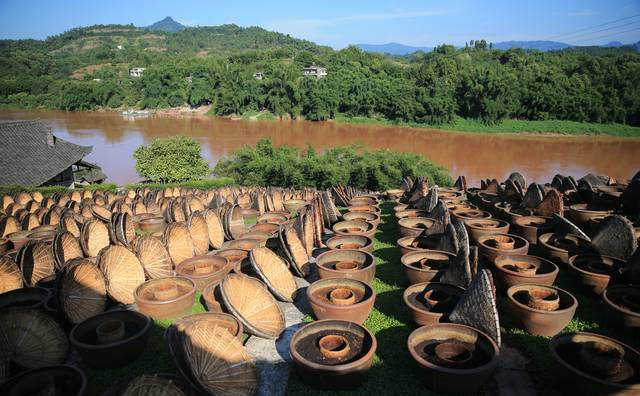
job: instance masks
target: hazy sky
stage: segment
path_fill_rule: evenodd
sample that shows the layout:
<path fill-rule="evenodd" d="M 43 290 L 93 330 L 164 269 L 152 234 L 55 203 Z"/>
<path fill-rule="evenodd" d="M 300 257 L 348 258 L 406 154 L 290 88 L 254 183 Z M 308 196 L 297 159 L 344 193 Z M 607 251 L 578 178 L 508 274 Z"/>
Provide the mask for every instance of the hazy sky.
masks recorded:
<path fill-rule="evenodd" d="M 42 39 L 74 27 L 98 24 L 119 23 L 146 26 L 169 15 L 185 25 L 214 25 L 233 23 L 243 26 L 259 26 L 338 48 L 357 43 L 375 43 L 398 42 L 409 45 L 428 46 L 447 43 L 459 45 L 470 39 L 484 39 L 494 42 L 513 40 L 541 40 L 550 39 L 579 45 L 600 44 L 615 40 L 627 43 L 640 41 L 640 0 L 548 0 L 526 1 L 513 0 L 393 1 L 330 0 L 312 1 L 172 0 L 117 0 L 111 1 L 81 0 L 50 1 L 40 0 L 0 0 L 0 38 L 31 38 Z"/>

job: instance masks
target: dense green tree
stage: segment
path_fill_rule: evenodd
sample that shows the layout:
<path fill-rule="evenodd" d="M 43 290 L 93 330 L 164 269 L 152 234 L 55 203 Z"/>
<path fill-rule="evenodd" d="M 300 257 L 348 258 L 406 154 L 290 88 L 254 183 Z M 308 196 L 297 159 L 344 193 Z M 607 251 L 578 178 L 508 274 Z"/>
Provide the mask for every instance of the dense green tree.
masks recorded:
<path fill-rule="evenodd" d="M 134 157 L 136 161 L 136 170 L 139 175 L 148 181 L 162 183 L 167 183 L 189 181 L 203 179 L 210 175 L 210 170 L 208 164 L 201 156 L 201 148 L 200 143 L 193 139 L 188 137 L 178 135 L 167 138 L 154 140 L 150 145 L 143 145 L 137 148 L 134 153 Z"/>

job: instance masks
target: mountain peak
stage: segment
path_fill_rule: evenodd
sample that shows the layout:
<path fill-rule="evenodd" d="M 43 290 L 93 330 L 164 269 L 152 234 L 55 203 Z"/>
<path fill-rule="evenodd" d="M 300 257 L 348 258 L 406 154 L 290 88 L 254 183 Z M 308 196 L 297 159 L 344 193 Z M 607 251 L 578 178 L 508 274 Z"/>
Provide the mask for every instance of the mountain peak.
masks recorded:
<path fill-rule="evenodd" d="M 186 26 L 181 24 L 173 19 L 171 16 L 168 16 L 163 19 L 145 28 L 147 29 L 154 30 L 158 30 L 168 32 L 176 32 L 182 30 L 186 28 Z"/>

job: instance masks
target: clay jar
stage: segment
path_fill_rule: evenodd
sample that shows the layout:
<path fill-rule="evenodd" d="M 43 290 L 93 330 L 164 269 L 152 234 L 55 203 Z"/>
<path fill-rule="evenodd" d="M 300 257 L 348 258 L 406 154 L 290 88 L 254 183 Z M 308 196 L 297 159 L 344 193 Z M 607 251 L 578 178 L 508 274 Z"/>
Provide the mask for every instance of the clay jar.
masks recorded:
<path fill-rule="evenodd" d="M 24 288 L 16 289 L 0 294 L 0 309 L 15 306 L 19 306 L 37 308 L 41 308 L 49 298 L 51 294 L 48 289 L 40 287 L 26 287 Z"/>
<path fill-rule="evenodd" d="M 348 212 L 343 214 L 343 219 L 347 221 L 354 220 L 363 220 L 369 222 L 373 224 L 377 227 L 380 222 L 380 215 L 376 213 L 368 212 Z"/>
<path fill-rule="evenodd" d="M 406 237 L 410 236 L 412 237 L 416 237 L 420 235 L 427 229 L 435 223 L 434 219 L 422 217 L 410 217 L 409 218 L 399 219 L 398 224 L 399 231 L 401 236 Z"/>
<path fill-rule="evenodd" d="M 250 263 L 248 258 L 249 254 L 249 250 L 240 249 L 234 248 L 236 249 L 225 248 L 209 254 L 216 256 L 225 257 L 229 261 L 230 265 L 235 273 L 242 273 L 243 269 L 250 267 Z"/>
<path fill-rule="evenodd" d="M 153 234 L 163 232 L 166 226 L 163 216 L 145 216 L 139 220 L 138 224 L 138 228 L 142 231 L 146 233 Z"/>
<path fill-rule="evenodd" d="M 522 326 L 528 332 L 533 335 L 552 336 L 556 334 L 569 324 L 574 315 L 578 305 L 577 300 L 571 294 L 557 287 L 529 284 L 521 284 L 510 287 L 507 291 L 508 303 L 509 312 Z"/>
<path fill-rule="evenodd" d="M 408 237 L 404 237 L 397 240 L 397 245 L 402 255 L 415 251 L 428 250 L 428 249 L 432 250 L 436 249 L 439 243 L 439 236 L 429 235 L 431 236 Z"/>
<path fill-rule="evenodd" d="M 152 323 L 149 317 L 139 312 L 122 310 L 115 310 L 106 312 L 92 317 L 74 326 L 69 335 L 70 342 L 78 352 L 84 363 L 93 367 L 102 368 L 113 368 L 122 366 L 130 363 L 138 357 L 144 350 Z"/>
<path fill-rule="evenodd" d="M 373 253 L 373 241 L 369 237 L 354 235 L 347 236 L 343 235 L 339 235 L 331 238 L 326 242 L 326 246 L 331 250 L 353 249 L 357 250 L 361 250 L 369 253 Z"/>
<path fill-rule="evenodd" d="M 406 218 L 421 217 L 425 218 L 428 217 L 429 212 L 417 209 L 406 209 L 404 210 L 395 212 L 395 217 L 399 220 Z"/>
<path fill-rule="evenodd" d="M 571 220 L 578 226 L 582 228 L 588 226 L 589 220 L 593 218 L 600 217 L 605 217 L 613 211 L 611 207 L 606 207 L 587 204 L 574 204 L 569 207 Z"/>
<path fill-rule="evenodd" d="M 604 256 L 597 254 L 580 254 L 569 258 L 569 267 L 585 288 L 598 295 L 601 295 L 603 291 L 607 288 L 611 280 L 611 275 L 614 270 L 623 266 L 625 262 L 608 256 Z"/>
<path fill-rule="evenodd" d="M 459 299 L 464 294 L 464 289 L 460 287 L 442 283 L 433 282 L 427 283 L 420 283 L 409 286 L 403 293 L 403 300 L 410 312 L 415 323 L 419 325 L 435 324 L 444 322 L 448 319 L 448 315 L 455 306 Z"/>
<path fill-rule="evenodd" d="M 171 318 L 179 318 L 190 313 L 195 300 L 196 285 L 191 279 L 183 277 L 168 277 L 149 280 L 143 283 L 135 290 L 134 295 L 137 305 L 140 311 L 156 320 Z"/>
<path fill-rule="evenodd" d="M 347 207 L 347 211 L 350 212 L 362 212 L 380 214 L 381 210 L 379 206 L 375 205 L 353 205 Z"/>
<path fill-rule="evenodd" d="M 285 210 L 289 212 L 294 213 L 305 207 L 308 203 L 307 201 L 295 199 L 290 199 L 292 200 L 287 200 L 283 201 L 283 205 Z"/>
<path fill-rule="evenodd" d="M 548 233 L 549 234 L 544 234 L 539 237 L 539 242 L 548 258 L 555 262 L 560 263 L 568 264 L 570 257 L 584 252 L 588 250 L 591 244 L 585 239 L 576 235 L 570 234 Z"/>
<path fill-rule="evenodd" d="M 538 239 L 540 235 L 551 232 L 554 227 L 552 223 L 552 219 L 550 217 L 536 216 L 521 216 L 515 218 L 513 224 L 513 233 L 526 239 L 531 245 L 535 245 L 538 243 Z"/>
<path fill-rule="evenodd" d="M 529 244 L 524 238 L 511 234 L 497 234 L 493 235 L 484 235 L 478 239 L 478 243 L 479 255 L 488 263 L 493 264 L 498 256 L 507 254 L 511 255 L 518 254 L 524 255 L 528 254 Z"/>
<path fill-rule="evenodd" d="M 204 299 L 207 311 L 212 312 L 224 312 L 224 305 L 222 297 L 220 291 L 220 282 L 213 282 L 204 287 L 202 294 L 202 298 Z"/>
<path fill-rule="evenodd" d="M 495 270 L 494 273 L 498 283 L 502 289 L 506 291 L 510 287 L 515 285 L 527 283 L 552 286 L 558 274 L 559 270 L 555 264 L 548 260 L 539 257 L 526 255 L 508 255 L 498 256 L 494 261 Z"/>
<path fill-rule="evenodd" d="M 177 275 L 191 279 L 195 283 L 197 291 L 201 291 L 208 284 L 215 281 L 219 281 L 234 268 L 227 258 L 217 255 L 201 255 L 182 261 L 176 268 Z"/>
<path fill-rule="evenodd" d="M 435 250 L 425 250 L 421 251 L 411 252 L 406 254 L 401 257 L 401 261 L 405 275 L 410 285 L 421 283 L 429 282 L 433 280 L 437 280 L 446 270 L 456 256 L 447 252 Z"/>
<path fill-rule="evenodd" d="M 355 323 L 341 320 L 321 320 L 304 325 L 292 336 L 289 346 L 290 353 L 295 366 L 303 381 L 319 388 L 336 390 L 351 389 L 360 384 L 370 367 L 377 347 L 377 342 L 373 334 L 364 327 Z"/>
<path fill-rule="evenodd" d="M 626 327 L 640 327 L 640 285 L 615 285 L 609 287 L 603 292 L 602 297 L 604 301 L 608 306 L 620 319 L 619 321 Z"/>
<path fill-rule="evenodd" d="M 330 278 L 316 281 L 307 288 L 307 293 L 311 307 L 317 319 L 333 319 L 346 320 L 361 324 L 365 321 L 373 307 L 376 296 L 375 292 L 372 287 L 361 281 L 353 279 Z"/>
<path fill-rule="evenodd" d="M 320 255 L 316 258 L 316 264 L 318 271 L 319 279 L 332 278 L 341 278 L 356 279 L 366 283 L 371 283 L 375 275 L 376 266 L 374 257 L 369 253 L 361 250 L 347 249 L 328 250 Z"/>
<path fill-rule="evenodd" d="M 500 234 L 504 235 L 508 234 L 510 225 L 506 221 L 497 219 L 467 219 L 464 223 L 470 238 L 470 242 L 477 244 L 478 239 L 482 236 Z"/>
<path fill-rule="evenodd" d="M 371 223 L 361 220 L 352 220 L 350 221 L 345 221 L 339 222 L 333 225 L 332 230 L 338 235 L 362 235 L 367 237 L 372 238 L 376 231 L 376 227 Z"/>
<path fill-rule="evenodd" d="M 625 396 L 635 396 L 640 394 L 640 386 L 634 374 L 640 372 L 640 353 L 636 350 L 625 344 L 611 338 L 597 334 L 581 332 L 557 334 L 549 343 L 549 350 L 558 368 L 557 373 L 557 382 L 572 394 L 576 394 L 588 396 L 606 395 Z"/>
<path fill-rule="evenodd" d="M 13 396 L 28 395 L 38 395 L 45 396 L 52 395 L 81 396 L 85 394 L 87 381 L 85 374 L 79 369 L 68 365 L 60 365 L 56 366 L 50 366 L 24 371 L 19 374 L 12 377 L 0 386 L 0 394 Z"/>
<path fill-rule="evenodd" d="M 411 357 L 420 369 L 420 377 L 429 388 L 438 393 L 455 394 L 467 394 L 476 392 L 489 380 L 498 363 L 498 346 L 490 337 L 476 329 L 461 324 L 446 323 L 420 327 L 411 333 L 407 341 L 407 346 Z"/>
<path fill-rule="evenodd" d="M 488 219 L 493 216 L 488 212 L 477 209 L 458 209 L 460 210 L 455 210 L 451 212 L 453 216 L 463 221 L 474 219 Z"/>

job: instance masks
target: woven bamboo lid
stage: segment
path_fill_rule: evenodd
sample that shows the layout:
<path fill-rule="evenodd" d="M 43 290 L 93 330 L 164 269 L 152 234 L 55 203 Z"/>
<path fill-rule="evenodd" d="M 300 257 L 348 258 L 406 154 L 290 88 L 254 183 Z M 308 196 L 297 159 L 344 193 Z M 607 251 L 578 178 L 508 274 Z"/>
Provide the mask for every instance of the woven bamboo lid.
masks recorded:
<path fill-rule="evenodd" d="M 45 313 L 34 308 L 18 307 L 13 307 L 0 310 L 0 347 L 3 355 L 23 367 L 31 369 L 63 363 L 68 351 L 68 342 L 67 337 L 61 326 Z"/>
<path fill-rule="evenodd" d="M 118 395 L 123 396 L 154 396 L 158 395 L 167 396 L 186 396 L 187 394 L 183 392 L 181 388 L 171 379 L 156 375 L 143 374 L 133 379 L 128 383 L 123 391 Z"/>
<path fill-rule="evenodd" d="M 91 257 L 96 257 L 101 250 L 109 245 L 110 241 L 109 232 L 106 224 L 99 220 L 94 219 L 85 223 L 81 229 L 80 244 L 86 256 Z"/>
<path fill-rule="evenodd" d="M 13 290 L 22 288 L 23 282 L 22 274 L 17 264 L 10 256 L 6 255 L 0 255 L 0 294 Z"/>
<path fill-rule="evenodd" d="M 275 339 L 284 331 L 285 325 L 285 321 L 284 316 L 274 297 L 269 292 L 262 282 L 254 278 L 248 276 L 236 274 L 229 274 L 222 280 L 220 288 L 222 297 L 226 307 L 240 320 L 248 331 L 256 336 Z"/>
<path fill-rule="evenodd" d="M 109 222 L 111 218 L 112 214 L 110 210 L 103 206 L 96 205 L 92 205 L 91 207 L 91 211 L 94 217 L 101 220 L 105 222 Z"/>
<path fill-rule="evenodd" d="M 292 227 L 283 227 L 280 232 L 281 244 L 284 244 L 283 249 L 289 260 L 292 265 L 292 269 L 296 272 L 296 274 L 302 277 L 306 277 L 309 273 L 310 268 L 309 257 L 296 232 Z"/>
<path fill-rule="evenodd" d="M 230 210 L 226 213 L 225 218 L 225 222 L 229 233 L 230 239 L 237 239 L 241 234 L 245 232 L 244 218 L 242 214 L 240 206 L 236 205 L 233 205 Z"/>
<path fill-rule="evenodd" d="M 189 230 L 185 222 L 177 222 L 176 223 L 172 223 L 167 226 L 164 231 L 163 237 L 165 245 L 175 267 L 176 266 L 185 260 L 194 256 L 194 250 L 195 250 Z"/>
<path fill-rule="evenodd" d="M 9 234 L 19 231 L 21 228 L 20 221 L 19 223 L 18 219 L 12 216 L 6 216 L 0 220 L 0 237 L 5 237 Z"/>
<path fill-rule="evenodd" d="M 306 250 L 308 256 L 311 256 L 314 246 L 314 238 L 315 228 L 313 216 L 313 212 L 311 207 L 308 205 L 304 211 L 304 215 L 302 218 L 302 233 L 303 234 L 299 235 L 304 246 Z"/>
<path fill-rule="evenodd" d="M 56 264 L 56 268 L 61 269 L 68 260 L 79 257 L 83 257 L 83 253 L 80 245 L 77 239 L 69 232 L 56 233 L 53 243 L 53 251 Z"/>
<path fill-rule="evenodd" d="M 66 231 L 72 234 L 75 237 L 79 239 L 81 231 L 79 226 L 75 219 L 74 215 L 70 213 L 67 213 L 61 217 L 58 223 L 58 229 L 61 233 Z"/>
<path fill-rule="evenodd" d="M 25 283 L 30 286 L 35 286 L 39 280 L 55 273 L 55 261 L 50 243 L 38 241 L 29 241 L 20 251 L 18 255 L 20 268 L 23 274 Z"/>
<path fill-rule="evenodd" d="M 63 270 L 59 284 L 58 295 L 60 306 L 70 322 L 76 324 L 81 322 L 104 311 L 107 298 L 106 293 L 106 282 L 104 276 L 98 267 L 93 263 L 86 259 L 74 259 Z"/>
<path fill-rule="evenodd" d="M 209 241 L 210 245 L 215 249 L 220 249 L 224 241 L 224 231 L 222 223 L 215 211 L 208 209 L 204 211 L 205 215 L 205 218 L 207 225 Z"/>
<path fill-rule="evenodd" d="M 111 222 L 111 238 L 114 239 L 114 243 L 119 243 L 125 246 L 130 248 L 136 237 L 135 232 L 135 227 L 132 219 L 130 213 L 118 213 L 112 217 Z"/>
<path fill-rule="evenodd" d="M 267 285 L 273 294 L 279 299 L 283 301 L 292 302 L 296 296 L 297 288 L 297 284 L 286 263 L 283 259 L 267 247 L 256 247 L 251 250 L 249 255 L 252 266 L 256 272 L 263 280 Z"/>
<path fill-rule="evenodd" d="M 189 231 L 193 242 L 195 255 L 201 255 L 206 254 L 209 248 L 209 237 L 207 223 L 204 214 L 201 212 L 194 212 L 189 216 L 188 225 Z"/>
<path fill-rule="evenodd" d="M 145 273 L 149 279 L 159 278 L 173 276 L 173 265 L 170 256 L 161 240 L 152 236 L 144 236 L 136 239 L 135 252 L 143 267 Z"/>
<path fill-rule="evenodd" d="M 34 213 L 29 213 L 22 219 L 21 224 L 23 230 L 31 230 L 39 226 L 40 224 L 39 216 Z"/>
<path fill-rule="evenodd" d="M 117 245 L 111 245 L 101 251 L 98 257 L 98 264 L 106 279 L 107 292 L 109 296 L 116 301 L 125 304 L 131 304 L 135 303 L 134 294 L 135 289 L 145 280 L 143 267 L 138 259 L 133 253 L 123 246 Z"/>

